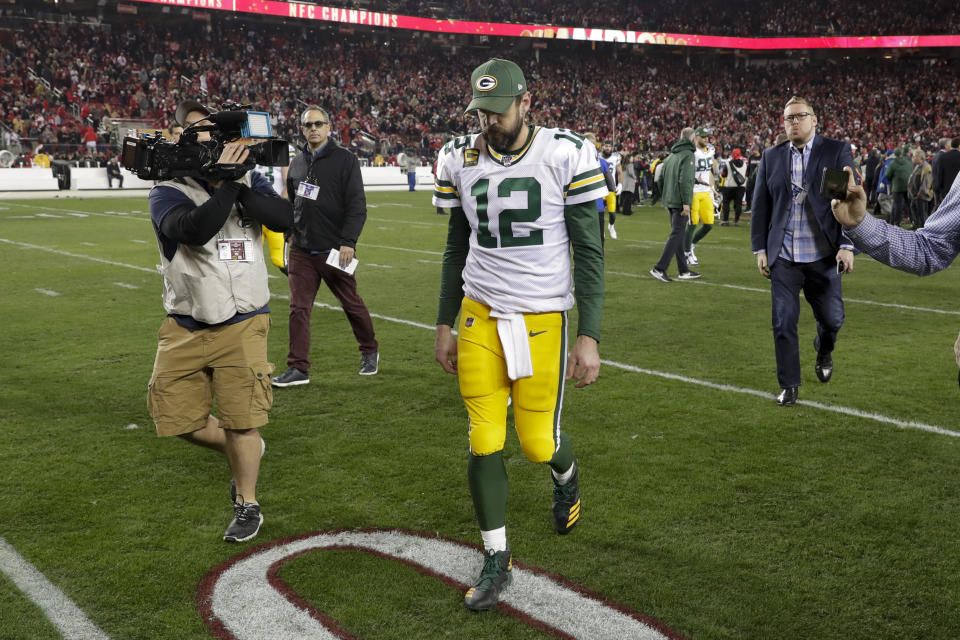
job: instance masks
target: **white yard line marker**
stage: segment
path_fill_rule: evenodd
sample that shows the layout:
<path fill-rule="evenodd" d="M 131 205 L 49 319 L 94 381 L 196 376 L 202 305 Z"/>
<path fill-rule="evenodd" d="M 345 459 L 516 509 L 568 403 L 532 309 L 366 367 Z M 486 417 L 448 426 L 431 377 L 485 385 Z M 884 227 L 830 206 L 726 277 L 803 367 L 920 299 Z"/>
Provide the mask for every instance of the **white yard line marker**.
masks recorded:
<path fill-rule="evenodd" d="M 913 421 L 903 420 L 883 415 L 835 405 L 830 405 L 799 399 L 800 404 L 823 410 L 872 420 L 905 428 L 912 428 L 948 436 L 960 437 L 960 433 L 948 430 L 937 426 Z M 742 393 L 767 399 L 774 397 L 770 393 L 761 391 L 724 385 L 669 373 L 651 370 L 611 361 L 602 361 L 611 366 L 628 371 L 683 381 L 718 390 Z M 75 254 L 0 238 L 0 242 L 28 248 L 46 251 L 61 255 L 89 260 L 155 274 L 155 270 L 108 260 Z M 433 331 L 436 326 L 383 315 L 370 313 L 372 317 L 388 321 Z M 912 310 L 957 314 L 952 312 L 868 301 L 863 302 L 880 306 L 902 307 Z M 396 250 L 441 255 L 441 252 L 417 250 L 386 246 L 381 248 Z M 342 311 L 341 307 L 315 302 L 313 306 L 331 310 Z M 643 277 L 635 274 L 623 273 L 622 275 L 634 277 Z M 272 295 L 279 299 L 290 299 L 286 296 Z"/>
<path fill-rule="evenodd" d="M 881 307 L 940 314 L 960 316 L 960 311 L 931 308 L 861 299 L 845 297 L 844 296 L 844 303 L 855 303 Z M 695 280 L 693 284 L 704 286 L 711 286 L 752 292 L 769 293 L 769 289 L 760 288 L 729 284 L 708 282 L 700 280 Z M 606 271 L 607 274 L 635 278 L 648 278 L 653 279 L 647 274 L 640 274 L 628 272 L 610 271 Z"/>
<path fill-rule="evenodd" d="M 903 428 L 911 428 L 954 437 L 960 437 L 960 433 L 940 427 L 919 422 L 899 419 L 872 412 L 866 412 L 851 408 L 800 399 L 797 403 L 819 409 L 838 413 L 855 417 L 869 419 Z M 603 364 L 630 372 L 639 373 L 701 386 L 721 391 L 751 395 L 766 399 L 775 399 L 775 395 L 771 393 L 724 384 L 715 383 L 681 375 L 652 370 L 607 360 L 600 360 Z"/>
<path fill-rule="evenodd" d="M 42 610 L 45 615 L 67 640 L 109 640 L 108 636 L 91 622 L 72 600 L 53 584 L 5 540 L 0 537 L 0 568 L 23 593 Z"/>
<path fill-rule="evenodd" d="M 139 289 L 139 287 L 135 285 L 127 283 L 118 282 L 114 282 L 113 284 L 120 287 L 133 290 Z"/>
<path fill-rule="evenodd" d="M 18 202 L 12 202 L 11 205 L 32 211 L 43 210 L 51 211 L 77 217 L 83 217 L 96 216 L 116 218 L 119 217 L 125 217 L 132 220 L 142 221 L 142 218 L 132 217 L 126 212 L 88 212 L 71 209 L 26 204 L 22 204 Z M 50 216 L 46 214 L 39 213 L 35 216 L 42 217 L 62 217 L 60 216 Z M 135 211 L 130 213 L 138 214 L 143 212 Z M 15 216 L 6 216 L 10 218 Z"/>
<path fill-rule="evenodd" d="M 444 252 L 440 251 L 435 251 L 391 246 L 362 243 L 362 247 L 378 248 L 397 251 L 417 253 L 442 256 Z"/>
<path fill-rule="evenodd" d="M 52 248 L 15 241 L 4 238 L 0 238 L 1 242 L 24 248 L 43 251 L 59 255 L 88 260 L 121 267 L 133 269 L 149 273 L 156 274 L 156 269 L 146 268 L 105 259 L 53 249 Z"/>
<path fill-rule="evenodd" d="M 437 326 L 428 324 L 416 322 L 375 313 L 370 313 L 371 317 L 384 320 L 391 322 L 428 330 L 435 330 Z M 313 306 L 322 309 L 343 312 L 342 307 L 319 302 L 314 302 Z M 271 298 L 285 300 L 289 301 L 289 296 L 275 294 L 271 294 Z"/>
<path fill-rule="evenodd" d="M 56 297 L 60 295 L 58 292 L 51 290 L 40 288 L 36 288 L 35 291 L 48 296 L 52 297 Z"/>
<path fill-rule="evenodd" d="M 432 222 L 415 221 L 401 220 L 386 218 L 372 217 L 368 216 L 368 221 L 375 222 L 382 224 L 399 224 L 405 226 L 437 227 L 447 227 L 449 223 L 443 222 Z"/>

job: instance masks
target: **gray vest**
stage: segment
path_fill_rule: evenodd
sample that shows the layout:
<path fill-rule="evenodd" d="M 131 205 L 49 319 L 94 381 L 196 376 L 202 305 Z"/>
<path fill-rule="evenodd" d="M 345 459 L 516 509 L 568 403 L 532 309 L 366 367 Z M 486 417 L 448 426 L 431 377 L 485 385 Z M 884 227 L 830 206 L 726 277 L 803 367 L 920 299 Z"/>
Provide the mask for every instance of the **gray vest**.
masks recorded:
<path fill-rule="evenodd" d="M 266 305 L 269 299 L 267 274 L 259 222 L 251 227 L 242 227 L 238 209 L 234 206 L 220 231 L 203 246 L 180 244 L 172 260 L 168 261 L 161 250 L 161 263 L 158 267 L 164 281 L 163 304 L 169 314 L 187 315 L 202 323 L 219 325 L 237 314 L 254 311 Z M 235 239 L 251 239 L 252 254 L 249 262 L 221 261 L 219 256 L 218 240 Z M 161 182 L 158 186 L 173 187 L 186 195 L 199 207 L 211 197 L 193 178 L 185 178 L 183 182 L 173 180 Z M 245 184 L 250 185 L 249 176 L 244 177 Z"/>

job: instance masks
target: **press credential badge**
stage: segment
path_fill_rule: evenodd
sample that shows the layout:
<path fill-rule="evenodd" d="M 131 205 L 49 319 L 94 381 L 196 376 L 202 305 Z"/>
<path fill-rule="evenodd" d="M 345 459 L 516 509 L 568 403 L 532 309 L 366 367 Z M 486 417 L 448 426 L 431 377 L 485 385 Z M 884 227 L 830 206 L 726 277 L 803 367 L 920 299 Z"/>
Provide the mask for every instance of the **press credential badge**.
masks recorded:
<path fill-rule="evenodd" d="M 306 182 L 300 182 L 298 186 L 296 195 L 312 200 L 316 200 L 318 196 L 318 186 L 310 184 Z"/>
<path fill-rule="evenodd" d="M 254 259 L 254 252 L 253 241 L 247 238 L 231 239 L 219 239 L 217 243 L 219 256 L 220 261 L 229 262 L 252 262 Z"/>

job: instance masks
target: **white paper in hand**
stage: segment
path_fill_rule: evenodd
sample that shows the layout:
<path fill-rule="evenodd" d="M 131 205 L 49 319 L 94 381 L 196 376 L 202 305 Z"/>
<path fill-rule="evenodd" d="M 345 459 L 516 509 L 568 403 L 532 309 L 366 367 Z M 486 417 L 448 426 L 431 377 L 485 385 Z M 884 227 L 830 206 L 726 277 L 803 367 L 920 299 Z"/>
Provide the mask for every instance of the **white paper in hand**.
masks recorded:
<path fill-rule="evenodd" d="M 331 249 L 326 263 L 347 273 L 353 275 L 355 272 L 359 262 L 355 256 L 345 268 L 340 266 L 340 255 L 338 249 Z"/>

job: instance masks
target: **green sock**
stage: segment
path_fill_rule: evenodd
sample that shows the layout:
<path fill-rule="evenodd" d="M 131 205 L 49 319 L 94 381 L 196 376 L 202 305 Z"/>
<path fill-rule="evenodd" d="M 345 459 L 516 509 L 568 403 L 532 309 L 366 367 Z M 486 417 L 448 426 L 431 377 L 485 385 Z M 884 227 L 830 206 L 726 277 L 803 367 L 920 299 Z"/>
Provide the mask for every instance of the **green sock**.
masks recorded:
<path fill-rule="evenodd" d="M 697 231 L 694 237 L 693 236 L 692 244 L 698 244 L 712 229 L 714 225 L 703 224 Z"/>
<path fill-rule="evenodd" d="M 467 473 L 469 487 L 480 529 L 484 531 L 489 531 L 505 526 L 505 516 L 508 491 L 508 480 L 503 459 L 503 451 L 484 456 L 477 456 L 472 454 L 469 456 Z"/>
<path fill-rule="evenodd" d="M 689 252 L 693 243 L 693 237 L 697 229 L 697 225 L 689 224 L 688 225 L 685 232 L 684 243 L 683 247 L 685 252 Z"/>
<path fill-rule="evenodd" d="M 547 464 L 560 475 L 570 469 L 574 459 L 574 454 L 571 440 L 567 434 L 561 432 L 560 437 L 560 446 L 551 459 Z"/>

